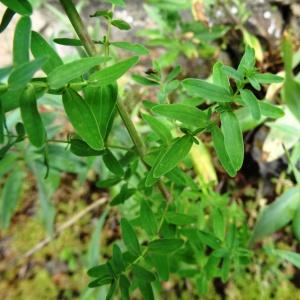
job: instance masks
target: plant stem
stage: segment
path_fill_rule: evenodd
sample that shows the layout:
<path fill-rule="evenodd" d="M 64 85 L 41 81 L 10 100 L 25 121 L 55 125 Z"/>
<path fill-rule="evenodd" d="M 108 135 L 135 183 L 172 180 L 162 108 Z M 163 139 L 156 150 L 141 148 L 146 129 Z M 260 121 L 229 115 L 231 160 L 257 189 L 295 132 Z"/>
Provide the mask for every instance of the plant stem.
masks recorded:
<path fill-rule="evenodd" d="M 89 55 L 92 56 L 98 54 L 94 44 L 87 31 L 72 1 L 73 0 L 59 0 L 65 11 L 71 23 L 79 38 L 82 42 L 84 47 Z M 122 119 L 136 148 L 137 151 L 142 160 L 144 156 L 144 145 L 142 140 L 136 130 L 134 125 L 127 112 L 123 104 L 119 100 L 117 103 L 117 108 Z"/>

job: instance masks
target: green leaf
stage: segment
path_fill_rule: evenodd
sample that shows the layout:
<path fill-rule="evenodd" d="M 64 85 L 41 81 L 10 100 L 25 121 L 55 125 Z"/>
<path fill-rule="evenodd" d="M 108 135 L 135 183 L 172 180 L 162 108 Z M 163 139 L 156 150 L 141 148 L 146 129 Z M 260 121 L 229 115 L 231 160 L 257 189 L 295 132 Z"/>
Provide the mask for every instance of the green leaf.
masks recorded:
<path fill-rule="evenodd" d="M 255 120 L 260 120 L 261 116 L 259 101 L 256 97 L 250 90 L 246 89 L 245 89 L 240 90 L 240 91 L 242 99 L 249 108 L 250 111 L 252 116 Z"/>
<path fill-rule="evenodd" d="M 82 44 L 81 40 L 72 38 L 55 38 L 53 41 L 54 43 L 65 46 L 73 46 L 77 47 L 79 46 L 83 46 L 83 42 Z"/>
<path fill-rule="evenodd" d="M 83 58 L 57 67 L 49 73 L 48 78 L 48 83 L 51 89 L 59 89 L 72 80 L 77 78 L 89 71 L 92 68 L 102 63 L 106 62 L 111 59 L 108 57 L 94 56 L 96 57 L 89 57 Z"/>
<path fill-rule="evenodd" d="M 166 217 L 167 222 L 173 224 L 181 226 L 192 224 L 196 222 L 197 221 L 197 217 L 196 216 L 188 215 L 180 213 L 172 212 L 168 211 L 170 212 L 167 212 Z"/>
<path fill-rule="evenodd" d="M 31 36 L 31 51 L 34 57 L 38 58 L 42 57 L 46 55 L 48 57 L 48 61 L 42 66 L 42 70 L 47 74 L 48 74 L 54 69 L 63 64 L 63 62 L 59 55 L 57 53 L 48 43 L 38 32 L 32 31 Z"/>
<path fill-rule="evenodd" d="M 90 81 L 97 84 L 98 85 L 105 85 L 113 83 L 122 76 L 133 66 L 137 63 L 139 59 L 137 55 L 128 59 L 123 60 L 111 66 L 105 68 L 92 74 L 89 78 L 89 82 Z"/>
<path fill-rule="evenodd" d="M 279 107 L 267 102 L 259 101 L 260 110 L 262 115 L 267 117 L 276 119 L 284 116 L 284 111 Z"/>
<path fill-rule="evenodd" d="M 107 19 L 112 19 L 113 15 L 112 11 L 110 10 L 98 10 L 93 14 L 89 16 L 92 17 L 103 17 Z"/>
<path fill-rule="evenodd" d="M 126 276 L 122 274 L 119 279 L 119 286 L 121 294 L 121 299 L 124 300 L 130 300 L 129 292 L 130 284 L 130 283 Z"/>
<path fill-rule="evenodd" d="M 293 220 L 292 226 L 294 235 L 295 235 L 296 239 L 300 242 L 300 204 L 296 210 Z"/>
<path fill-rule="evenodd" d="M 222 244 L 220 240 L 221 239 L 219 239 L 210 233 L 208 232 L 202 231 L 198 231 L 197 234 L 199 239 L 203 244 L 208 246 L 213 249 L 218 249 L 220 248 Z"/>
<path fill-rule="evenodd" d="M 237 81 L 242 81 L 244 80 L 244 76 L 242 72 L 235 69 L 229 66 L 223 66 L 223 70 L 226 75 L 236 80 Z"/>
<path fill-rule="evenodd" d="M 43 124 L 42 120 L 37 107 L 37 101 L 34 87 L 30 84 L 24 91 L 20 99 L 20 106 L 21 114 L 25 129 L 29 139 L 32 144 L 37 147 L 40 147 L 44 145 L 46 136 L 46 131 Z"/>
<path fill-rule="evenodd" d="M 289 109 L 295 116 L 299 121 L 300 119 L 300 103 L 299 99 L 300 95 L 300 83 L 289 77 L 286 77 L 283 88 L 282 92 L 282 96 L 283 100 L 287 105 Z"/>
<path fill-rule="evenodd" d="M 151 128 L 156 134 L 165 144 L 169 143 L 172 139 L 172 136 L 170 130 L 164 123 L 150 115 L 144 114 L 142 114 L 143 119 L 148 123 Z"/>
<path fill-rule="evenodd" d="M 118 19 L 115 19 L 111 21 L 111 26 L 112 24 L 115 28 L 116 27 L 121 30 L 130 30 L 131 28 L 131 27 L 126 21 Z"/>
<path fill-rule="evenodd" d="M 250 83 L 252 87 L 258 91 L 262 90 L 261 89 L 261 87 L 259 83 L 253 75 L 249 76 L 247 76 L 247 78 Z"/>
<path fill-rule="evenodd" d="M 182 161 L 188 154 L 193 144 L 193 137 L 189 135 L 186 135 L 182 137 L 177 139 L 169 146 L 164 154 L 161 158 L 156 165 L 153 166 L 153 177 L 158 178 L 163 175 L 167 173 L 176 167 L 180 161 Z"/>
<path fill-rule="evenodd" d="M 115 47 L 130 51 L 138 54 L 139 55 L 147 55 L 149 54 L 149 50 L 144 46 L 141 44 L 136 43 L 122 42 L 112 42 L 109 44 Z"/>
<path fill-rule="evenodd" d="M 298 186 L 291 188 L 286 191 L 272 203 L 263 209 L 255 225 L 251 239 L 252 244 L 257 241 L 264 237 L 272 234 L 286 225 L 294 218 L 296 211 L 300 204 L 300 189 Z"/>
<path fill-rule="evenodd" d="M 234 168 L 236 171 L 240 169 L 243 163 L 244 157 L 244 150 L 243 137 L 238 120 L 234 113 L 229 111 L 221 113 L 221 127 L 224 137 L 224 143 L 226 151 Z"/>
<path fill-rule="evenodd" d="M 256 73 L 254 76 L 254 77 L 260 84 L 264 84 L 279 83 L 283 82 L 284 79 L 282 77 L 269 73 L 259 74 L 261 73 Z"/>
<path fill-rule="evenodd" d="M 149 86 L 159 86 L 159 82 L 151 80 L 151 79 L 135 74 L 133 74 L 132 77 L 133 80 L 142 85 Z"/>
<path fill-rule="evenodd" d="M 7 27 L 15 14 L 16 13 L 12 10 L 8 8 L 6 9 L 1 21 L 0 28 L 0 33 L 2 33 Z"/>
<path fill-rule="evenodd" d="M 111 200 L 110 205 L 113 206 L 118 205 L 123 203 L 133 195 L 136 191 L 136 189 L 130 188 L 128 188 L 127 184 L 124 184 L 121 188 L 120 192 Z"/>
<path fill-rule="evenodd" d="M 282 57 L 284 62 L 284 66 L 287 78 L 293 78 L 293 44 L 291 36 L 290 36 L 286 34 L 284 37 L 282 44 Z"/>
<path fill-rule="evenodd" d="M 13 46 L 13 61 L 14 67 L 17 67 L 25 63 L 29 63 L 29 49 L 30 45 L 31 27 L 31 21 L 29 17 L 25 16 L 21 17 L 16 26 L 14 35 Z"/>
<path fill-rule="evenodd" d="M 89 277 L 95 277 L 99 278 L 110 277 L 112 280 L 112 274 L 107 263 L 100 265 L 90 268 L 87 273 Z"/>
<path fill-rule="evenodd" d="M 125 267 L 121 250 L 118 245 L 114 244 L 113 247 L 112 265 L 112 267 L 114 271 L 116 274 L 120 274 L 123 270 L 124 272 Z"/>
<path fill-rule="evenodd" d="M 3 144 L 4 142 L 4 132 L 5 118 L 4 109 L 3 111 L 2 102 L 0 98 L 0 144 Z"/>
<path fill-rule="evenodd" d="M 133 264 L 132 267 L 132 271 L 134 276 L 136 277 L 138 281 L 150 282 L 155 281 L 155 277 L 153 273 L 140 266 L 136 264 Z"/>
<path fill-rule="evenodd" d="M 117 176 L 121 177 L 125 174 L 124 173 L 123 169 L 119 162 L 115 157 L 112 152 L 108 149 L 106 149 L 105 153 L 103 156 L 103 161 L 108 169 Z"/>
<path fill-rule="evenodd" d="M 117 286 L 117 281 L 115 280 L 113 280 L 111 284 L 105 299 L 107 300 L 111 300 L 116 290 Z"/>
<path fill-rule="evenodd" d="M 157 232 L 158 229 L 157 224 L 154 213 L 153 212 L 148 204 L 144 200 L 141 202 L 140 213 L 140 221 L 141 225 L 150 237 L 155 236 Z"/>
<path fill-rule="evenodd" d="M 129 252 L 136 256 L 139 256 L 141 252 L 139 243 L 135 233 L 132 227 L 128 221 L 126 219 L 122 218 L 121 221 L 121 227 L 123 239 L 126 246 Z"/>
<path fill-rule="evenodd" d="M 225 230 L 225 225 L 224 216 L 221 209 L 217 208 L 214 208 L 212 212 L 212 220 L 213 230 L 216 236 L 221 240 L 225 239 L 224 238 Z"/>
<path fill-rule="evenodd" d="M 2 229 L 8 228 L 12 216 L 16 209 L 18 201 L 20 197 L 21 192 L 23 183 L 25 178 L 25 174 L 17 167 L 14 172 L 7 178 L 6 178 L 1 197 L 0 218 L 0 225 Z"/>
<path fill-rule="evenodd" d="M 148 282 L 143 281 L 139 281 L 138 284 L 140 290 L 144 300 L 154 300 L 154 296 L 152 287 L 150 283 Z"/>
<path fill-rule="evenodd" d="M 232 177 L 236 176 L 236 171 L 232 164 L 225 148 L 224 137 L 222 132 L 218 126 L 214 125 L 211 127 L 211 131 L 213 143 L 217 156 L 221 164 L 227 173 Z"/>
<path fill-rule="evenodd" d="M 173 239 L 169 238 L 171 239 L 158 239 L 150 242 L 148 245 L 149 252 L 159 254 L 168 254 L 171 252 L 177 251 L 180 247 L 181 248 L 184 242 L 180 239 Z"/>
<path fill-rule="evenodd" d="M 49 57 L 41 57 L 27 63 L 25 63 L 15 68 L 10 75 L 8 79 L 9 89 L 12 90 L 16 90 L 24 88 L 28 82 L 32 79 L 33 75 L 47 62 L 48 58 Z"/>
<path fill-rule="evenodd" d="M 71 89 L 67 89 L 63 95 L 63 103 L 65 111 L 71 123 L 77 132 L 80 136 L 89 146 L 95 150 L 101 150 L 104 148 L 104 144 L 97 121 L 95 117 L 90 108 L 84 99 L 77 93 Z"/>
<path fill-rule="evenodd" d="M 247 45 L 245 51 L 245 52 L 242 58 L 238 67 L 238 71 L 242 71 L 242 72 L 247 70 L 251 70 L 254 68 L 256 59 L 255 57 L 255 53 L 254 49 Z"/>
<path fill-rule="evenodd" d="M 109 284 L 112 284 L 110 283 L 114 280 L 110 277 L 105 277 L 103 278 L 99 278 L 89 283 L 88 286 L 90 288 L 94 288 Z"/>
<path fill-rule="evenodd" d="M 200 128 L 204 128 L 207 126 L 208 118 L 206 113 L 195 107 L 187 105 L 181 104 L 161 104 L 154 106 L 152 109 L 153 112 L 164 116 L 170 118 L 174 119 L 179 121 L 185 125 L 190 126 L 194 126 Z"/>
<path fill-rule="evenodd" d="M 105 0 L 105 2 L 107 2 L 117 6 L 125 6 L 125 1 L 123 0 Z"/>
<path fill-rule="evenodd" d="M 151 253 L 151 254 L 149 257 L 153 266 L 154 266 L 161 280 L 167 281 L 169 278 L 169 263 L 168 259 L 169 255 L 168 252 L 166 255 L 160 254 Z"/>
<path fill-rule="evenodd" d="M 97 151 L 91 148 L 87 143 L 80 139 L 76 138 L 70 140 L 70 151 L 74 154 L 81 157 L 96 156 L 100 156 L 104 154 L 105 152 L 105 150 L 101 150 Z"/>
<path fill-rule="evenodd" d="M 185 79 L 182 83 L 184 88 L 186 89 L 188 93 L 213 101 L 218 102 L 232 102 L 234 101 L 234 97 L 225 89 L 224 88 L 214 84 L 209 83 L 203 80 L 197 79 Z"/>
<path fill-rule="evenodd" d="M 216 62 L 213 67 L 213 83 L 225 89 L 229 92 L 230 92 L 230 84 L 227 76 L 225 72 L 224 71 L 224 65 L 220 62 Z"/>
<path fill-rule="evenodd" d="M 293 252 L 284 250 L 276 250 L 276 254 L 280 256 L 282 258 L 288 261 L 295 266 L 300 269 L 300 254 L 298 253 Z"/>
<path fill-rule="evenodd" d="M 85 98 L 98 123 L 102 136 L 106 138 L 108 135 L 111 129 L 115 113 L 118 94 L 118 86 L 115 84 L 110 84 L 105 86 L 95 87 L 87 86 L 84 90 Z"/>
<path fill-rule="evenodd" d="M 26 0 L 1 0 L 0 2 L 1 2 L 10 9 L 14 11 L 19 14 L 23 15 L 28 16 L 32 14 L 32 8 L 30 3 Z"/>

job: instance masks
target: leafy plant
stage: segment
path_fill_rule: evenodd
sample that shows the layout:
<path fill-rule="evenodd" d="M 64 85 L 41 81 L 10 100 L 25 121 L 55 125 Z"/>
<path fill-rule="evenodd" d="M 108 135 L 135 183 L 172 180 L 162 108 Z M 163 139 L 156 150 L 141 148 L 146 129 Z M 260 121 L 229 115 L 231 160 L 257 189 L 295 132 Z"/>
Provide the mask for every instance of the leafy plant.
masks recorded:
<path fill-rule="evenodd" d="M 153 286 L 175 274 L 180 278 L 188 278 L 202 295 L 206 293 L 210 282 L 217 277 L 226 283 L 233 271 L 249 263 L 253 253 L 248 247 L 250 233 L 244 221 L 246 217 L 235 203 L 228 204 L 228 198 L 213 191 L 209 184 L 202 190 L 195 179 L 189 158 L 192 147 L 197 147 L 204 134 L 210 138 L 220 163 L 229 176 L 234 177 L 241 168 L 244 160 L 244 148 L 243 131 L 236 111 L 246 107 L 248 116 L 258 122 L 267 118 L 276 119 L 284 115 L 283 110 L 267 101 L 258 99 L 256 92 L 261 90 L 262 85 L 283 82 L 281 77 L 267 73 L 261 74 L 257 68 L 254 49 L 247 45 L 243 57 L 236 69 L 216 61 L 213 67 L 212 77 L 207 80 L 195 78 L 177 79 L 182 71 L 178 65 L 165 75 L 163 66 L 155 63 L 155 70 L 146 76 L 134 75 L 133 79 L 141 85 L 158 87 L 158 103 L 144 102 L 142 109 L 142 123 L 150 125 L 146 133 L 138 130 L 129 115 L 120 95 L 117 81 L 139 62 L 139 56 L 148 54 L 148 50 L 142 45 L 125 41 L 114 42 L 110 40 L 110 31 L 112 26 L 120 30 L 130 30 L 130 25 L 123 20 L 114 19 L 114 7 L 125 4 L 123 0 L 110 0 L 111 9 L 94 12 L 91 17 L 104 19 L 107 30 L 100 41 L 94 41 L 89 35 L 71 0 L 59 0 L 79 39 L 59 38 L 58 43 L 82 48 L 84 56 L 66 64 L 43 36 L 31 30 L 31 7 L 28 1 L 0 1 L 7 6 L 7 14 L 17 13 L 22 15 L 16 27 L 13 49 L 13 66 L 6 81 L 0 84 L 1 115 L 0 140 L 4 147 L 0 148 L 2 175 L 10 174 L 2 192 L 1 225 L 6 228 L 16 206 L 17 194 L 11 194 L 12 183 L 19 192 L 25 174 L 16 167 L 12 172 L 12 162 L 17 162 L 19 157 L 14 155 L 14 150 L 19 147 L 25 150 L 25 161 L 35 174 L 44 213 L 52 215 L 47 220 L 49 229 L 53 223 L 54 211 L 48 200 L 49 190 L 41 175 L 42 162 L 49 179 L 65 169 L 69 158 L 61 160 L 60 167 L 54 172 L 52 157 L 65 156 L 64 148 L 51 143 L 61 142 L 67 145 L 72 153 L 80 157 L 101 157 L 108 176 L 100 179 L 96 184 L 101 188 L 112 188 L 119 183 L 119 188 L 110 202 L 110 206 L 120 206 L 134 199 L 129 215 L 124 215 L 120 208 L 122 242 L 113 244 L 111 257 L 107 262 L 89 269 L 88 275 L 93 278 L 88 287 L 93 288 L 109 285 L 106 299 L 111 299 L 118 291 L 123 299 L 130 299 L 130 294 L 138 288 L 144 299 L 154 299 Z M 50 95 L 57 95 L 62 102 L 64 111 L 75 132 L 65 140 L 55 140 L 55 130 L 51 130 L 42 113 L 40 102 Z M 258 222 L 254 235 L 254 240 L 272 232 L 290 221 L 288 210 L 268 231 L 264 224 L 286 201 L 280 200 L 264 213 L 263 221 Z M 133 144 L 128 147 L 121 144 L 112 146 L 111 140 L 123 141 L 114 136 L 114 124 L 117 114 L 121 117 Z M 111 47 L 115 47 L 134 53 L 135 56 L 120 60 L 111 58 Z M 14 129 L 6 125 L 12 111 L 19 108 L 21 112 L 21 120 Z M 171 1 L 173 5 L 168 6 L 167 18 L 172 25 L 178 21 L 178 14 L 171 8 L 179 2 Z M 169 94 L 175 91 L 194 101 L 170 101 Z M 74 163 L 83 173 L 87 171 L 87 165 L 81 166 L 82 160 L 73 157 Z M 296 259 L 287 253 L 278 253 L 290 260 Z M 40 69 L 44 72 L 43 76 L 33 77 Z M 160 9 L 166 9 L 165 1 L 159 4 Z M 295 198 L 294 194 L 291 201 L 294 210 Z M 185 24 L 187 28 L 197 24 Z M 298 212 L 294 219 L 299 222 Z M 175 48 L 177 57 L 178 48 L 176 43 Z"/>

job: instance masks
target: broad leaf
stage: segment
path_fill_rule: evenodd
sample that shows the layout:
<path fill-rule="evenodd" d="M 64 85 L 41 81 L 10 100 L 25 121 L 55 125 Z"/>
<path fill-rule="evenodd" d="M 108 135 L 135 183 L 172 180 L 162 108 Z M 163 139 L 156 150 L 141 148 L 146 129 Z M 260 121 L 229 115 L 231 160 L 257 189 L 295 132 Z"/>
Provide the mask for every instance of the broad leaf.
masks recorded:
<path fill-rule="evenodd" d="M 71 89 L 66 89 L 63 95 L 63 103 L 65 111 L 69 119 L 76 131 L 80 136 L 89 146 L 95 150 L 101 150 L 104 148 L 104 144 L 97 121 L 95 117 L 90 108 L 84 99 L 77 93 Z"/>
<path fill-rule="evenodd" d="M 84 88 L 84 92 L 85 98 L 98 123 L 102 136 L 106 138 L 108 135 L 111 129 L 115 113 L 118 94 L 118 86 L 115 84 L 110 84 L 105 86 L 95 87 L 88 86 Z"/>
<path fill-rule="evenodd" d="M 77 78 L 89 71 L 92 68 L 102 63 L 106 62 L 111 59 L 108 57 L 94 56 L 96 57 L 88 57 L 77 60 L 57 67 L 49 73 L 48 78 L 48 83 L 51 89 L 59 89 L 72 80 Z"/>
<path fill-rule="evenodd" d="M 217 102 L 233 102 L 235 98 L 231 95 L 229 91 L 224 88 L 206 81 L 198 79 L 185 79 L 182 83 L 184 88 L 188 91 L 187 92 L 193 95 L 196 95 L 205 99 Z"/>
<path fill-rule="evenodd" d="M 59 55 L 57 53 L 48 43 L 38 32 L 32 31 L 31 36 L 31 51 L 34 57 L 37 58 L 42 57 L 46 55 L 48 57 L 48 61 L 42 66 L 42 70 L 47 74 L 48 74 L 54 69 L 63 64 L 63 62 Z"/>
<path fill-rule="evenodd" d="M 21 114 L 25 129 L 29 139 L 32 144 L 37 147 L 41 147 L 45 143 L 46 133 L 42 120 L 37 107 L 37 100 L 34 87 L 30 84 L 24 91 L 20 99 L 20 106 Z"/>
<path fill-rule="evenodd" d="M 155 276 L 150 272 L 144 268 L 136 264 L 133 264 L 132 267 L 133 274 L 137 279 L 139 281 L 151 282 L 155 280 Z"/>
<path fill-rule="evenodd" d="M 221 113 L 221 127 L 224 138 L 224 142 L 225 148 L 233 167 L 236 171 L 240 169 L 242 165 L 244 158 L 244 150 L 243 137 L 238 120 L 234 113 L 229 111 Z"/>
<path fill-rule="evenodd" d="M 267 117 L 276 119 L 284 116 L 284 111 L 279 107 L 265 101 L 259 101 L 260 110 L 262 115 Z"/>
<path fill-rule="evenodd" d="M 117 80 L 122 76 L 133 66 L 138 62 L 139 58 L 135 56 L 128 59 L 123 60 L 111 66 L 105 68 L 92 74 L 89 78 L 90 79 L 88 80 L 97 85 L 105 85 L 114 83 Z"/>
<path fill-rule="evenodd" d="M 208 118 L 206 113 L 195 107 L 187 105 L 181 104 L 161 104 L 154 106 L 152 109 L 153 112 L 164 116 L 170 118 L 177 120 L 188 126 L 194 126 L 200 128 L 204 128 L 207 126 Z"/>

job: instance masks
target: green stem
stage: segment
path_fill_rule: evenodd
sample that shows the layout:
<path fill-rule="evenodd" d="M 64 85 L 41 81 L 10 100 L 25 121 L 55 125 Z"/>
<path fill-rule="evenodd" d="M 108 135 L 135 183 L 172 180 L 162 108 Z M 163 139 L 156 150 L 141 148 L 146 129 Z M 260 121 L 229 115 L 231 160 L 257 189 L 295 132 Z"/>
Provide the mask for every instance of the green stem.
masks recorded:
<path fill-rule="evenodd" d="M 72 1 L 70 0 L 59 0 L 65 11 L 73 27 L 87 52 L 91 56 L 96 55 L 97 53 L 95 46 L 86 29 Z M 137 151 L 142 160 L 144 156 L 144 147 L 143 142 L 136 130 L 134 125 L 127 112 L 123 104 L 119 100 L 117 103 L 117 107 L 121 117 L 137 150 Z"/>

